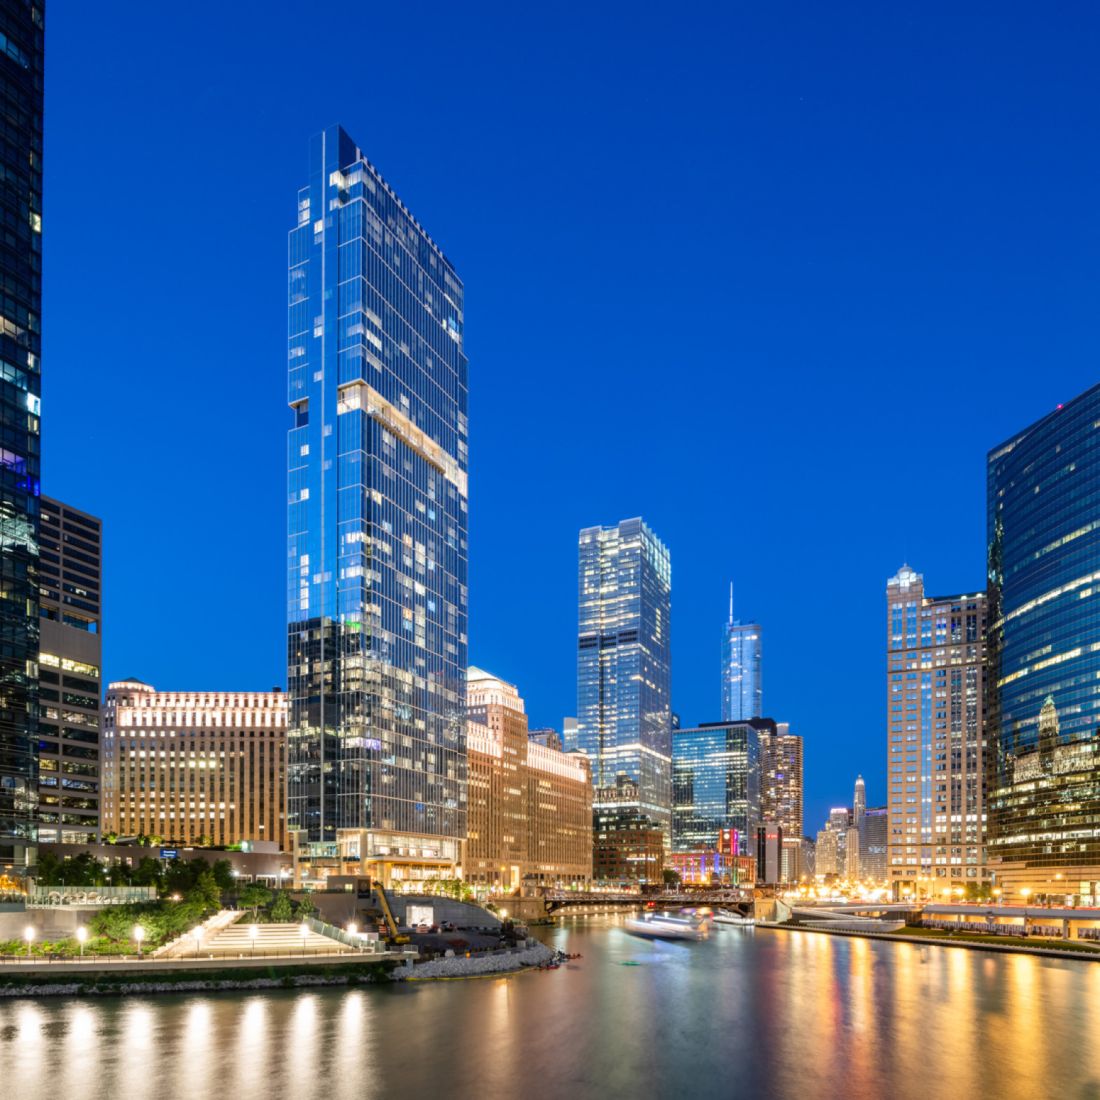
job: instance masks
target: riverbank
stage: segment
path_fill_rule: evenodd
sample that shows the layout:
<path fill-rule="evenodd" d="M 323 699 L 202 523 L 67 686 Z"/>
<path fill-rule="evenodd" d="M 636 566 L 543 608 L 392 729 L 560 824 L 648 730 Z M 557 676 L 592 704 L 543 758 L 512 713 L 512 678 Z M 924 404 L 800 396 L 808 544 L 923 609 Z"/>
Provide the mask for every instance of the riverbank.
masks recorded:
<path fill-rule="evenodd" d="M 498 954 L 468 957 L 464 956 L 444 957 L 414 966 L 411 971 L 406 968 L 392 975 L 394 981 L 414 981 L 447 980 L 505 974 L 547 965 L 555 960 L 556 952 L 539 941 L 528 941 L 528 946 L 524 949 Z"/>
<path fill-rule="evenodd" d="M 758 921 L 755 927 L 774 930 L 793 931 L 910 943 L 923 946 L 932 945 L 1006 953 L 1074 959 L 1081 961 L 1100 962 L 1100 949 L 1087 946 L 1077 948 L 1053 946 L 1052 941 L 1045 941 L 1044 946 L 1037 946 L 1029 939 L 961 932 L 956 933 L 934 929 L 913 928 L 904 933 L 896 933 L 832 929 L 820 926 L 810 927 L 802 925 Z"/>

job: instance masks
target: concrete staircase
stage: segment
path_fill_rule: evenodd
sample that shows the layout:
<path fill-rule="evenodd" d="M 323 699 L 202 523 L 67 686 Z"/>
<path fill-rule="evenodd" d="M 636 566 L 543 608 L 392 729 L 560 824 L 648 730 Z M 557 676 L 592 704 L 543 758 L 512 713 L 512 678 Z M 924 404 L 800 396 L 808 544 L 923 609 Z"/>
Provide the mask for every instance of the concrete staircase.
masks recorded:
<path fill-rule="evenodd" d="M 285 956 L 357 954 L 355 949 L 310 928 L 303 938 L 301 922 L 287 923 L 261 923 L 256 925 L 256 934 L 254 943 L 251 932 L 252 926 L 246 914 L 240 914 L 238 920 L 216 931 L 196 949 L 192 943 L 192 950 L 179 957 L 216 957 Z"/>

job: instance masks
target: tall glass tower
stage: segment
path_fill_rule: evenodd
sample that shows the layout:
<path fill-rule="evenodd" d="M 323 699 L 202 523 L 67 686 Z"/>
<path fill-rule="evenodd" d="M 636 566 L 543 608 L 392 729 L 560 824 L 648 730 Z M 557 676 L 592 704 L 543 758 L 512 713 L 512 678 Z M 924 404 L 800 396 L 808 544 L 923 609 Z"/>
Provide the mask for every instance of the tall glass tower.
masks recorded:
<path fill-rule="evenodd" d="M 596 813 L 612 804 L 617 816 L 645 817 L 669 834 L 671 826 L 671 569 L 668 549 L 639 517 L 611 526 L 582 529 L 579 538 L 578 702 L 576 744 L 592 760 Z"/>
<path fill-rule="evenodd" d="M 42 217 L 43 4 L 26 0 L 0 0 L 0 93 L 4 106 L 4 139 L 0 144 L 0 203 L 4 224 L 0 253 L 3 293 L 0 299 L 0 415 L 3 429 L 0 449 L 0 607 L 0 866 L 19 876 L 35 861 L 38 767 L 37 751 L 39 624 L 38 570 L 39 552 L 41 235 Z"/>
<path fill-rule="evenodd" d="M 733 616 L 733 588 L 730 584 L 729 617 L 723 631 L 721 664 L 722 688 L 722 721 L 741 721 L 763 716 L 762 695 L 762 627 L 755 623 L 742 623 Z"/>
<path fill-rule="evenodd" d="M 1099 384 L 1040 419 L 989 453 L 987 490 L 989 626 L 988 656 L 989 812 L 988 853 L 995 883 L 1014 901 L 1027 889 L 1034 895 L 1074 896 L 1100 905 L 1100 651 L 1100 390 Z"/>
<path fill-rule="evenodd" d="M 288 817 L 297 850 L 296 866 L 315 877 L 336 869 L 407 879 L 436 875 L 456 866 L 466 826 L 465 679 L 467 663 L 467 361 L 463 351 L 463 287 L 450 262 L 346 133 L 332 126 L 311 143 L 309 184 L 298 192 L 297 225 L 289 233 L 288 374 L 292 425 L 288 434 Z"/>

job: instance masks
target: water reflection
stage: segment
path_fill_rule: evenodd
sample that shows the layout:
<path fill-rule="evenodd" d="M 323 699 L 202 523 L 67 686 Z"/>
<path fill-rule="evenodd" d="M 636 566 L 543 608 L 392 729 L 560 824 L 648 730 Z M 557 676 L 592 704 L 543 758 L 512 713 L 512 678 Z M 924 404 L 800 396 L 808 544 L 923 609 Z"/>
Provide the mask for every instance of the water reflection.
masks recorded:
<path fill-rule="evenodd" d="M 721 930 L 706 944 L 666 944 L 634 940 L 612 923 L 589 926 L 577 922 L 550 933 L 558 946 L 585 956 L 562 971 L 482 981 L 368 989 L 103 999 L 0 1002 L 0 1077 L 19 1100 L 191 1097 L 242 1100 L 287 1096 L 331 1099 L 406 1096 L 618 1097 L 747 1095 L 796 1100 L 843 1096 L 858 1100 L 1051 1096 L 1100 1100 L 1100 1043 L 1094 1041 L 1091 1008 L 1100 1001 L 1100 965 L 762 930 Z"/>

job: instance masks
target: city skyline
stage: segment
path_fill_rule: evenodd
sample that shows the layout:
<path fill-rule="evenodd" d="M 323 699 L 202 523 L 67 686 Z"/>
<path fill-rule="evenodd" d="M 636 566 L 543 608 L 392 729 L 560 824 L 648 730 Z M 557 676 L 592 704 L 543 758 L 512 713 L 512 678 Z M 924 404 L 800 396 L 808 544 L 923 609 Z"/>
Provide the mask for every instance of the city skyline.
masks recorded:
<path fill-rule="evenodd" d="M 881 585 L 902 560 L 913 561 L 945 591 L 964 591 L 984 566 L 984 453 L 1094 382 L 1087 287 L 1092 260 L 1076 248 L 1097 216 L 1083 202 L 1096 174 L 1096 152 L 1024 126 L 1033 154 L 1022 168 L 1014 155 L 1021 134 L 991 134 L 984 162 L 957 153 L 983 108 L 969 90 L 971 60 L 952 56 L 931 104 L 938 136 L 957 159 L 943 190 L 930 175 L 906 185 L 910 161 L 899 140 L 860 154 L 863 131 L 888 120 L 919 60 L 902 67 L 902 83 L 875 70 L 885 104 L 861 107 L 842 142 L 860 180 L 886 177 L 880 198 L 824 164 L 815 122 L 852 104 L 852 87 L 820 66 L 774 107 L 712 145 L 713 113 L 690 125 L 681 116 L 702 89 L 675 51 L 658 125 L 674 154 L 665 165 L 633 160 L 612 170 L 595 143 L 611 121 L 635 137 L 642 120 L 625 107 L 587 122 L 578 102 L 590 84 L 551 108 L 520 77 L 519 61 L 495 58 L 494 72 L 517 85 L 516 115 L 532 107 L 576 164 L 595 151 L 590 194 L 540 229 L 537 214 L 563 202 L 561 178 L 527 138 L 505 165 L 477 136 L 430 150 L 406 135 L 429 93 L 370 112 L 339 67 L 331 89 L 281 93 L 274 83 L 289 8 L 258 29 L 229 12 L 225 42 L 249 43 L 239 65 L 222 43 L 198 42 L 198 23 L 129 22 L 118 16 L 57 6 L 52 10 L 48 145 L 89 166 L 81 189 L 58 167 L 46 175 L 46 281 L 45 324 L 46 489 L 105 519 L 105 680 L 140 668 L 164 687 L 266 688 L 281 680 L 282 502 L 278 476 L 283 338 L 280 238 L 302 178 L 302 144 L 332 121 L 344 123 L 462 269 L 480 329 L 472 416 L 484 429 L 472 457 L 471 658 L 524 685 L 533 724 L 557 726 L 573 708 L 575 530 L 608 517 L 641 514 L 661 533 L 677 563 L 672 702 L 686 725 L 715 720 L 712 625 L 730 574 L 768 636 L 769 711 L 806 737 L 807 823 L 816 823 L 850 785 L 829 747 L 839 745 L 867 779 L 870 803 L 886 801 L 881 706 Z M 649 202 L 698 163 L 703 173 L 648 246 L 663 258 L 684 247 L 705 280 L 718 271 L 683 231 L 706 218 L 736 268 L 706 293 L 713 324 L 683 346 L 640 323 L 611 341 L 589 300 L 634 318 L 641 287 L 602 255 L 616 250 L 644 269 L 635 226 Z M 550 451 L 558 421 L 540 395 L 553 367 L 564 390 L 595 386 L 597 401 L 577 409 L 576 439 L 603 432 L 619 446 L 650 406 L 636 395 L 670 385 L 672 414 L 693 428 L 690 467 L 664 442 L 592 479 L 581 447 Z M 713 494 L 719 441 L 736 393 L 738 409 L 773 410 L 785 441 L 759 462 L 743 460 L 738 516 L 711 518 L 714 538 L 698 539 L 698 518 Z M 800 664 L 805 617 L 821 620 L 835 608 L 821 587 L 791 584 L 809 556 L 846 598 L 834 635 L 863 686 L 848 716 L 825 707 L 825 674 Z M 907 405 L 913 377 L 968 409 L 967 430 L 939 441 L 934 452 L 900 447 L 888 478 L 875 459 L 921 425 L 923 412 Z M 925 469 L 954 539 L 905 526 L 892 508 L 888 487 Z M 159 185 L 128 197 L 126 218 L 105 223 L 112 170 L 132 126 L 148 132 L 142 167 Z M 203 355 L 162 340 L 163 306 L 202 284 L 212 313 Z M 586 351 L 570 365 L 526 345 L 527 293 L 548 300 Z M 181 104 L 173 69 L 140 45 L 152 26 L 208 58 L 206 92 Z M 144 602 L 134 594 L 160 591 L 162 573 L 174 576 L 179 614 L 171 642 L 142 663 Z M 253 149 L 221 132 L 219 105 L 243 74 L 266 174 L 256 182 Z M 221 550 L 215 571 L 175 529 L 181 514 L 198 516 L 233 544 L 247 523 L 251 551 Z M 1066 128 L 1083 122 L 1064 82 L 1085 79 L 1072 50 L 1055 81 L 1035 80 Z M 246 648 L 206 630 L 211 608 L 231 604 L 245 611 L 258 644 Z M 933 255 L 921 239 L 943 216 L 949 188 L 994 197 L 948 207 L 946 253 Z M 755 97 L 783 87 L 737 48 L 742 75 L 722 77 Z M 1009 62 L 990 50 L 980 69 L 995 93 L 1019 104 Z M 196 199 L 215 167 L 234 183 L 226 209 Z M 805 157 L 815 166 L 814 186 L 790 183 L 766 198 L 767 185 Z M 1036 218 L 1005 244 L 997 231 L 1008 211 L 1025 204 Z M 774 44 L 777 27 L 755 13 L 737 41 Z M 541 625 L 520 653 L 506 628 L 515 615 Z M 112 352 L 109 388 L 85 338 L 92 331 Z M 1025 274 L 1035 253 L 1059 273 L 1057 288 Z M 194 473 L 200 452 L 219 456 L 218 488 Z M 725 195 L 730 174 L 753 217 L 733 219 Z M 533 559 L 513 552 L 516 527 L 540 533 Z M 747 515 L 776 527 L 776 538 L 754 539 L 735 521 Z M 668 284 L 665 308 L 688 317 L 693 297 Z M 210 419 L 195 418 L 193 388 L 219 395 Z M 639 77 L 612 64 L 604 78 L 641 94 Z M 667 363 L 700 363 L 698 380 L 664 378 Z M 109 71 L 84 48 L 90 39 L 115 44 Z M 491 80 L 479 77 L 463 95 L 484 110 Z M 496 271 L 524 271 L 533 282 L 522 296 Z M 1006 383 L 989 392 L 978 367 L 995 362 Z M 792 127 L 789 151 L 767 140 L 777 122 Z M 832 477 L 797 478 L 826 452 Z M 560 40 L 552 33 L 533 68 L 546 71 Z M 837 230 L 801 233 L 826 208 Z M 1034 35 L 1039 75 L 1052 64 L 1041 33 Z M 128 295 L 124 325 L 105 288 Z M 524 262 L 533 243 L 546 249 L 546 265 Z M 620 208 L 627 176 L 642 189 Z M 657 41 L 645 20 L 632 34 Z M 438 31 L 425 49 L 444 52 Z"/>

